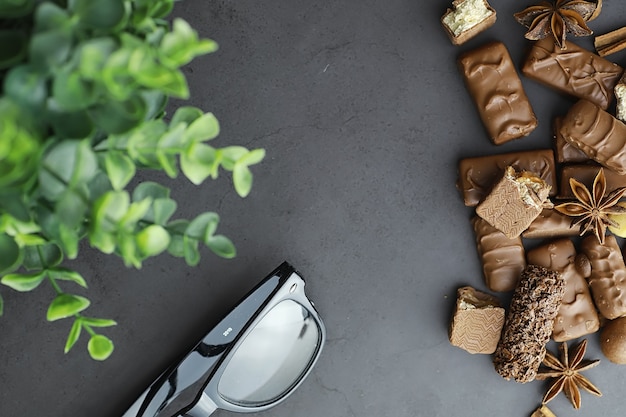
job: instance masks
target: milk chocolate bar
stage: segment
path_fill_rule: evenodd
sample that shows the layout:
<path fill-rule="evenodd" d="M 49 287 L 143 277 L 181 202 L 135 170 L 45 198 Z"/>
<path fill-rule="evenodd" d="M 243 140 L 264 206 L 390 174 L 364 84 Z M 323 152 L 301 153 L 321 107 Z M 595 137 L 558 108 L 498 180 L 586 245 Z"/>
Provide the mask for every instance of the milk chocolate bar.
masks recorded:
<path fill-rule="evenodd" d="M 525 251 L 520 237 L 510 239 L 497 229 L 481 218 L 477 216 L 472 219 L 472 225 L 474 229 L 476 240 L 477 250 L 482 263 L 484 279 L 487 287 L 492 291 L 501 292 L 513 290 L 517 284 L 521 273 L 526 266 Z"/>
<path fill-rule="evenodd" d="M 580 149 L 588 156 L 604 166 L 620 174 L 626 174 L 626 125 L 596 105 L 586 100 L 580 100 L 570 108 L 563 120 L 560 132 L 564 139 Z"/>
<path fill-rule="evenodd" d="M 451 344 L 467 351 L 472 354 L 493 354 L 500 338 L 502 327 L 504 323 L 505 311 L 501 306 L 497 298 L 468 286 L 457 289 L 456 308 L 449 329 L 449 339 Z"/>
<path fill-rule="evenodd" d="M 514 378 L 517 382 L 529 382 L 535 379 L 539 367 L 545 356 L 547 343 L 553 331 L 554 320 L 560 307 L 565 290 L 565 282 L 560 273 L 540 266 L 528 265 L 522 274 L 518 285 L 515 290 L 507 315 L 501 338 L 496 349 L 493 360 L 496 371 L 506 379 Z"/>
<path fill-rule="evenodd" d="M 562 125 L 562 117 L 556 117 L 553 123 L 554 141 L 554 145 L 556 157 L 556 161 L 559 163 L 581 163 L 589 161 L 590 158 L 581 150 L 572 144 L 566 141 L 564 137 L 559 133 Z"/>
<path fill-rule="evenodd" d="M 517 173 L 514 168 L 509 166 L 501 179 L 493 188 L 490 193 L 476 208 L 476 214 L 488 222 L 503 233 L 509 238 L 518 237 L 541 212 L 550 192 L 550 186 L 534 174 L 524 171 Z"/>
<path fill-rule="evenodd" d="M 537 120 L 524 90 L 520 79 L 507 49 L 502 42 L 493 42 L 470 51 L 460 56 L 458 63 L 468 89 L 475 103 L 482 121 L 492 142 L 497 145 L 529 134 L 537 127 Z"/>
<path fill-rule="evenodd" d="M 460 45 L 492 26 L 496 21 L 496 11 L 489 4 L 486 0 L 454 0 L 452 3 L 452 9 L 448 8 L 442 17 L 441 22 L 453 45 Z"/>
<path fill-rule="evenodd" d="M 457 187 L 462 193 L 465 205 L 472 207 L 478 205 L 489 193 L 492 188 L 502 176 L 506 167 L 511 166 L 518 171 L 527 171 L 536 174 L 551 187 L 550 196 L 555 195 L 557 186 L 554 154 L 552 150 L 546 148 L 545 150 L 527 151 L 462 159 L 459 164 L 459 177 L 457 183 Z"/>
<path fill-rule="evenodd" d="M 561 183 L 558 196 L 559 199 L 576 199 L 569 183 L 570 178 L 574 178 L 586 186 L 591 191 L 593 182 L 601 166 L 596 164 L 577 164 L 575 165 L 569 165 L 561 167 L 560 175 Z M 606 192 L 607 196 L 611 192 L 619 188 L 626 186 L 626 175 L 621 175 L 609 169 L 604 169 L 606 181 Z"/>
<path fill-rule="evenodd" d="M 566 238 L 550 242 L 527 252 L 527 263 L 541 266 L 561 273 L 565 282 L 565 292 L 561 305 L 555 318 L 552 339 L 558 342 L 568 341 L 597 331 L 601 325 L 586 280 L 591 271 L 583 268 L 584 262 L 576 261 L 577 256 L 586 256 L 577 253 L 573 243 L 570 239 Z"/>
<path fill-rule="evenodd" d="M 554 41 L 552 37 L 549 36 L 534 43 L 521 69 L 522 73 L 532 79 L 568 95 L 591 101 L 603 109 L 607 109 L 613 98 L 613 90 L 622 75 L 623 70 L 620 66 L 601 57 L 569 41 L 565 41 L 566 49 L 561 49 Z"/>
<path fill-rule="evenodd" d="M 579 235 L 580 230 L 579 226 L 573 226 L 572 218 L 555 210 L 552 208 L 544 208 L 539 215 L 522 234 L 522 237 L 535 239 L 540 238 L 551 238 L 567 236 L 575 236 Z"/>
<path fill-rule="evenodd" d="M 588 281 L 596 306 L 602 316 L 610 320 L 626 315 L 626 268 L 623 256 L 617 243 L 616 238 L 612 235 L 606 236 L 604 245 L 600 244 L 594 235 L 590 235 L 583 239 L 581 246 L 582 251 L 587 257 L 591 264 L 591 274 Z"/>

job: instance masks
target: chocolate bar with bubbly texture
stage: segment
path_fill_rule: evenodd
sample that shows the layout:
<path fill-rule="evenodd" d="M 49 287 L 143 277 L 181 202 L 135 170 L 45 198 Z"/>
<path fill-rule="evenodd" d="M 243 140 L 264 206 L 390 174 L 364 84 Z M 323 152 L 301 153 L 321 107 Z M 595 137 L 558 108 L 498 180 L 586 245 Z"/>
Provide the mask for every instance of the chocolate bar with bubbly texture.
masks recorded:
<path fill-rule="evenodd" d="M 491 140 L 497 145 L 528 135 L 537 127 L 537 120 L 528 99 L 509 53 L 504 44 L 500 42 L 492 42 L 483 46 L 464 53 L 459 57 L 458 64 L 465 81 L 466 86 L 475 103 L 481 119 Z"/>
<path fill-rule="evenodd" d="M 537 239 L 550 238 L 569 236 L 575 236 L 579 235 L 580 230 L 579 226 L 573 226 L 572 218 L 555 210 L 552 208 L 545 208 L 522 234 L 523 238 Z"/>
<path fill-rule="evenodd" d="M 505 311 L 501 306 L 497 298 L 468 286 L 457 289 L 457 300 L 454 314 L 449 327 L 449 339 L 451 344 L 467 351 L 472 354 L 493 354 L 500 338 L 502 327 L 504 323 Z"/>
<path fill-rule="evenodd" d="M 523 272 L 513 295 L 507 314 L 502 334 L 493 358 L 493 362 L 496 370 L 502 377 L 508 379 L 512 378 L 518 382 L 524 383 L 534 380 L 540 365 L 545 357 L 546 345 L 550 339 L 553 330 L 554 320 L 560 307 L 565 290 L 565 281 L 560 273 L 537 265 L 528 265 Z"/>
<path fill-rule="evenodd" d="M 586 186 L 591 191 L 593 183 L 596 176 L 601 167 L 599 164 L 585 164 L 565 165 L 561 167 L 560 174 L 560 183 L 559 192 L 557 198 L 562 199 L 574 199 L 576 198 L 571 189 L 569 182 L 570 178 L 574 178 Z M 622 175 L 608 169 L 604 169 L 604 173 L 606 180 L 606 192 L 607 196 L 611 192 L 622 187 L 626 187 L 626 175 Z"/>
<path fill-rule="evenodd" d="M 489 193 L 492 188 L 502 176 L 507 166 L 512 166 L 515 170 L 532 172 L 551 186 L 550 196 L 555 196 L 557 188 L 554 152 L 548 148 L 543 150 L 514 152 L 510 153 L 469 158 L 462 159 L 459 163 L 457 187 L 463 195 L 464 205 L 472 207 L 478 205 Z"/>
<path fill-rule="evenodd" d="M 561 273 L 565 282 L 565 291 L 560 308 L 554 321 L 552 339 L 558 342 L 568 341 L 597 331 L 600 326 L 600 321 L 588 287 L 586 279 L 591 271 L 583 267 L 586 263 L 581 261 L 582 254 L 577 254 L 574 244 L 569 238 L 563 238 L 548 243 L 527 252 L 527 263 L 541 266 Z"/>
<path fill-rule="evenodd" d="M 525 250 L 520 237 L 510 239 L 500 231 L 478 216 L 475 216 L 472 220 L 472 224 L 475 234 L 477 250 L 482 264 L 484 277 L 486 286 L 492 291 L 499 292 L 504 292 L 513 290 L 516 286 L 521 273 L 526 266 Z"/>
<path fill-rule="evenodd" d="M 611 235 L 606 236 L 604 244 L 600 243 L 595 235 L 591 235 L 584 238 L 581 244 L 581 249 L 591 263 L 591 274 L 588 281 L 595 304 L 601 315 L 610 320 L 626 315 L 626 267 L 622 253 L 617 243 L 615 236 Z"/>
<path fill-rule="evenodd" d="M 626 125 L 590 101 L 584 100 L 578 100 L 569 110 L 564 118 L 560 129 L 560 133 L 564 139 L 581 150 L 592 159 L 604 166 L 620 174 L 626 174 Z"/>
<path fill-rule="evenodd" d="M 564 137 L 559 133 L 562 125 L 562 117 L 555 117 L 553 124 L 553 132 L 554 146 L 556 157 L 556 162 L 561 163 L 583 163 L 589 161 L 590 159 L 585 153 L 574 145 L 566 141 Z"/>
<path fill-rule="evenodd" d="M 552 37 L 549 36 L 534 43 L 521 69 L 522 73 L 532 79 L 568 95 L 591 101 L 603 109 L 607 109 L 613 99 L 615 86 L 619 81 L 623 71 L 622 67 L 583 48 L 569 41 L 565 41 L 566 49 L 561 49 L 554 41 Z"/>
<path fill-rule="evenodd" d="M 476 208 L 476 214 L 488 222 L 510 238 L 518 237 L 532 222 L 541 212 L 548 199 L 550 188 L 542 179 L 532 173 L 526 171 L 516 172 L 514 168 L 510 166 L 505 169 L 505 173 L 482 202 Z"/>

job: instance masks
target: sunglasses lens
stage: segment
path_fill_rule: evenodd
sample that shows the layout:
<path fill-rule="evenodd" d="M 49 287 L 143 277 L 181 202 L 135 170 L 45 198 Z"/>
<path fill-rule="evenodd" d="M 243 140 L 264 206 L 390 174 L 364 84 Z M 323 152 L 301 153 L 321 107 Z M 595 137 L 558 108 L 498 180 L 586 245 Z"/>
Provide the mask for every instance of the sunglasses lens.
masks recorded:
<path fill-rule="evenodd" d="M 287 393 L 302 377 L 306 373 L 319 349 L 321 341 L 321 331 L 316 321 L 309 311 L 300 304 L 292 300 L 284 300 L 271 309 L 248 334 L 231 358 L 224 371 L 218 384 L 218 391 L 223 398 L 232 403 L 244 406 L 261 406 L 275 401 Z"/>

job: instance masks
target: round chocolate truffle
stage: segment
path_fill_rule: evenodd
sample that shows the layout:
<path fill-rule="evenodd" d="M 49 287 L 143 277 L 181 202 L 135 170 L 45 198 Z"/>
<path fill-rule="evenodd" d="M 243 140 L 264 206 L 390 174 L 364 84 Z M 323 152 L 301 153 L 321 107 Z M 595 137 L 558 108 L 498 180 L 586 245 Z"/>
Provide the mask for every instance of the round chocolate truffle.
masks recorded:
<path fill-rule="evenodd" d="M 622 317 L 608 321 L 605 325 L 600 336 L 600 345 L 603 353 L 610 361 L 619 364 L 626 364 L 626 317 Z"/>

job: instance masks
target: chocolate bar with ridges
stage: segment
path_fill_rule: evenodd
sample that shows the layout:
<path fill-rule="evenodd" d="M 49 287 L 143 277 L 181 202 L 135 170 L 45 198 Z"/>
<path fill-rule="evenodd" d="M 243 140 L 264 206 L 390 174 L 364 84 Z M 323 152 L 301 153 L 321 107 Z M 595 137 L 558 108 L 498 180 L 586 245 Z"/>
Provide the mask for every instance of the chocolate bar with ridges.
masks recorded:
<path fill-rule="evenodd" d="M 459 58 L 458 63 L 467 88 L 475 103 L 480 116 L 490 138 L 497 145 L 528 135 L 537 127 L 537 120 L 528 99 L 509 53 L 504 44 L 500 42 L 493 42 L 463 54 Z"/>
<path fill-rule="evenodd" d="M 584 164 L 566 165 L 561 168 L 560 175 L 560 180 L 561 184 L 557 198 L 562 199 L 574 199 L 576 198 L 571 189 L 569 179 L 573 178 L 584 184 L 591 191 L 594 180 L 599 171 L 602 166 L 595 164 Z M 606 194 L 622 187 L 626 187 L 626 175 L 621 175 L 609 169 L 604 169 L 607 187 Z"/>
<path fill-rule="evenodd" d="M 577 256 L 585 256 L 577 253 L 573 243 L 568 237 L 550 242 L 527 252 L 527 263 L 541 266 L 561 273 L 565 282 L 565 293 L 561 305 L 555 318 L 552 339 L 558 342 L 568 341 L 597 331 L 600 326 L 600 321 L 589 290 L 585 275 L 589 272 L 580 267 L 580 262 L 576 262 Z"/>
<path fill-rule="evenodd" d="M 489 193 L 498 180 L 502 177 L 507 166 L 511 166 L 517 171 L 527 171 L 536 174 L 551 187 L 550 196 L 556 195 L 557 186 L 554 153 L 549 149 L 541 149 L 543 150 L 515 152 L 510 153 L 469 158 L 462 159 L 459 163 L 457 187 L 462 194 L 466 206 L 472 207 L 478 205 Z"/>
<path fill-rule="evenodd" d="M 612 235 L 606 236 L 604 245 L 600 244 L 596 236 L 590 235 L 583 239 L 581 246 L 582 251 L 587 257 L 591 264 L 591 275 L 588 280 L 589 285 L 597 308 L 602 316 L 610 320 L 626 315 L 626 268 L 623 256 L 617 243 L 616 238 Z"/>
<path fill-rule="evenodd" d="M 566 49 L 562 49 L 554 43 L 553 37 L 549 36 L 544 39 L 535 42 L 530 51 L 521 69 L 522 73 L 532 79 L 568 95 L 591 101 L 606 110 L 613 99 L 613 91 L 623 72 L 623 68 L 569 41 L 565 42 Z"/>
<path fill-rule="evenodd" d="M 569 109 L 562 122 L 560 133 L 564 139 L 581 150 L 588 156 L 604 166 L 620 174 L 626 174 L 626 125 L 590 101 L 580 100 Z"/>
<path fill-rule="evenodd" d="M 483 273 L 486 285 L 491 291 L 501 292 L 513 290 L 517 284 L 520 275 L 526 266 L 525 251 L 520 237 L 510 239 L 497 229 L 481 218 L 477 216 L 472 219 L 472 225 L 474 229 L 478 254 L 481 260 L 483 269 Z"/>
<path fill-rule="evenodd" d="M 530 238 L 534 239 L 541 238 L 551 238 L 567 236 L 578 236 L 580 231 L 580 226 L 573 226 L 572 218 L 555 210 L 552 208 L 544 208 L 539 215 L 522 234 L 522 238 Z"/>
<path fill-rule="evenodd" d="M 562 117 L 555 117 L 553 124 L 553 134 L 554 146 L 556 157 L 556 162 L 561 163 L 583 163 L 589 161 L 590 159 L 585 153 L 572 144 L 566 141 L 560 133 L 562 122 Z"/>

